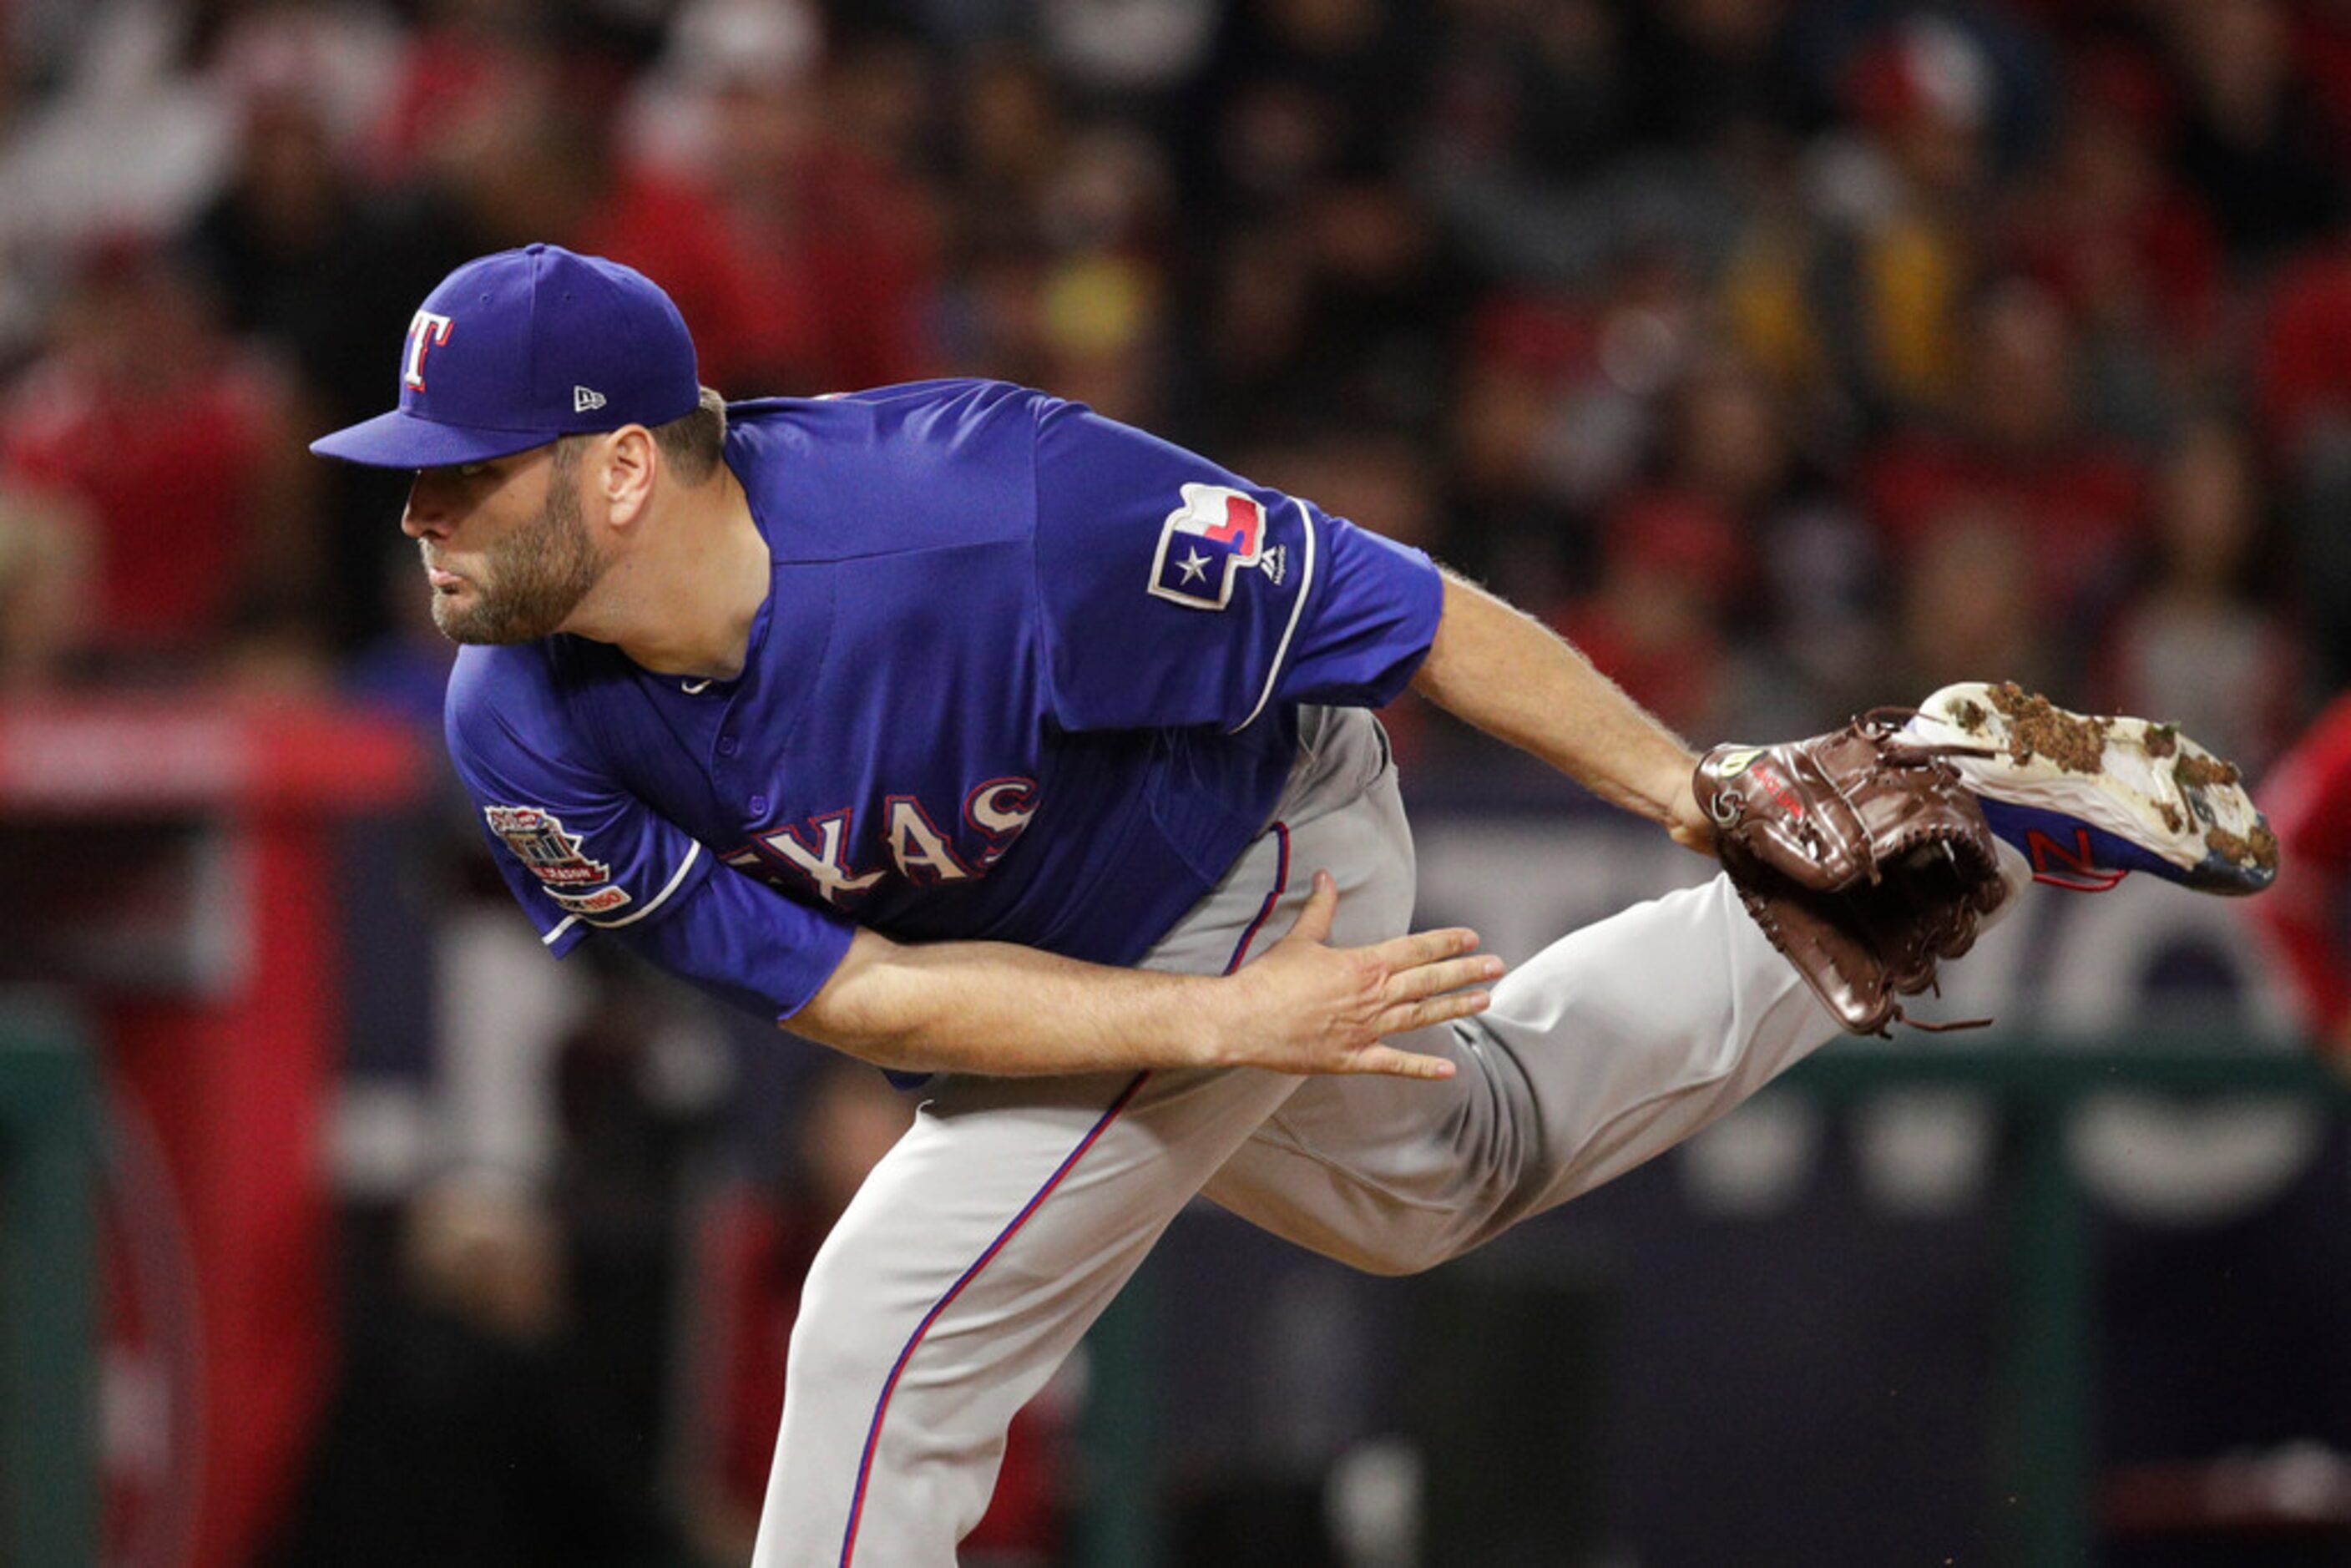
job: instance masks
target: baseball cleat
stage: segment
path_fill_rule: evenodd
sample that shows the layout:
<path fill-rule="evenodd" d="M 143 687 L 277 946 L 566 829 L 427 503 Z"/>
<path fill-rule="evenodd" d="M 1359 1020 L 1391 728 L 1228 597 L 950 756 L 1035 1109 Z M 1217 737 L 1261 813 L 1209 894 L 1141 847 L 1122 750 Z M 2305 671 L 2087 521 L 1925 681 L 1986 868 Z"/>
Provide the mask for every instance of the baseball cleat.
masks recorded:
<path fill-rule="evenodd" d="M 2251 894 L 2270 886 L 2278 870 L 2278 841 L 2242 786 L 2240 770 L 2180 734 L 2177 726 L 2125 716 L 2090 716 L 2072 713 L 2012 684 L 1961 683 L 1930 695 L 1904 728 L 1907 737 L 1938 748 L 1976 797 L 1993 832 L 2026 855 L 2037 881 L 2079 891 L 2105 891 L 2132 871 L 2143 871 L 2194 889 L 2225 894 Z"/>

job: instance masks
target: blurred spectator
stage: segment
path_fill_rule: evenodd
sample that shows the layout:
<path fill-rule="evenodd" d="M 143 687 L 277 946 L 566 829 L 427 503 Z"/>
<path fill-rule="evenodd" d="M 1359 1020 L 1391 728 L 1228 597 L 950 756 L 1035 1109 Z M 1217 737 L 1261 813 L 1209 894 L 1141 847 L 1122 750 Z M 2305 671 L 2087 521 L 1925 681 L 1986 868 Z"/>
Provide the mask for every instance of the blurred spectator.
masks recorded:
<path fill-rule="evenodd" d="M 1208 48 L 1221 7 L 1210 0 L 1038 0 L 1036 24 L 1048 56 L 1073 88 L 1093 98 L 1165 93 L 1192 78 Z"/>
<path fill-rule="evenodd" d="M 386 121 L 402 82 L 412 35 L 399 7 L 386 8 L 369 0 L 329 0 L 326 3 L 286 4 L 274 0 L 198 0 L 185 53 L 203 67 L 233 118 L 249 118 L 256 107 L 297 99 L 315 111 L 338 160 L 360 158 L 365 139 Z"/>
<path fill-rule="evenodd" d="M 2057 686 L 2062 667 L 2054 648 L 2056 624 L 2042 607 L 2036 568 L 2021 521 L 1987 503 L 1959 503 L 1937 517 L 1899 566 L 1901 641 L 1892 675 L 1880 684 L 1913 701 L 1949 682 L 1984 678 L 1987 670 L 2035 690 Z"/>
<path fill-rule="evenodd" d="M 0 486 L 0 696 L 52 687 L 71 674 L 83 649 L 94 551 L 90 521 L 81 509 L 63 497 Z"/>
<path fill-rule="evenodd" d="M 2263 436 L 2273 455 L 2290 469 L 2300 469 L 2322 455 L 2316 449 L 2351 437 L 2351 236 L 2337 235 L 2327 246 L 2305 251 L 2280 273 L 2256 341 L 2253 363 Z"/>
<path fill-rule="evenodd" d="M 2105 427 L 2151 435 L 2160 428 L 2171 402 L 2216 372 L 2215 359 L 2222 350 L 2223 258 L 2220 237 L 2205 210 L 2173 177 L 2162 156 L 2174 109 L 2157 64 L 2134 52 L 2108 47 L 2079 60 L 2062 129 L 2048 162 L 2020 185 L 2005 222 L 2007 256 L 2013 266 L 2044 287 L 2083 329 L 2091 405 Z"/>
<path fill-rule="evenodd" d="M 193 6 L 109 0 L 45 18 L 50 75 L 13 120 L 0 124 L 0 365 L 40 336 L 53 283 L 69 271 L 69 257 L 95 235 L 125 231 L 168 232 L 206 197 L 226 164 L 235 113 L 218 84 L 186 69 L 185 46 L 193 25 Z M 0 25 L 11 19 L 13 8 L 0 9 Z"/>
<path fill-rule="evenodd" d="M 1897 562 L 1908 562 L 1931 546 L 1933 534 L 1956 514 L 2013 530 L 2030 570 L 2015 586 L 2034 613 L 2052 619 L 2082 613 L 2118 590 L 2144 532 L 2144 479 L 2131 455 L 2085 428 L 2079 413 L 2079 342 L 2073 325 L 2044 289 L 2011 279 L 1986 292 L 1969 314 L 1962 395 L 1950 420 L 1907 427 L 1868 457 L 1862 479 L 1868 512 Z"/>
<path fill-rule="evenodd" d="M 1713 265 L 1737 235 L 1760 147 L 1775 141 L 1787 106 L 1774 57 L 1782 5 L 1692 0 L 1660 8 L 1579 2 L 1550 5 L 1458 4 L 1444 7 L 1427 68 L 1427 121 L 1409 164 L 1469 259 L 1504 278 L 1586 285 L 1627 248 L 1670 244 Z"/>
<path fill-rule="evenodd" d="M 695 1537 L 705 1551 L 718 1562 L 746 1559 L 756 1534 L 783 1405 L 787 1354 L 804 1279 L 824 1239 L 874 1166 L 911 1124 L 914 1102 L 867 1064 L 831 1057 L 808 1083 L 792 1141 L 794 1167 L 777 1193 L 726 1188 L 705 1204 L 699 1218 L 690 1343 L 696 1348 L 688 1372 L 696 1417 L 685 1427 L 687 1486 Z M 989 1511 L 961 1545 L 966 1564 L 1035 1568 L 1055 1560 L 1063 1501 L 1058 1444 L 1062 1416 L 1050 1393 L 1015 1416 Z"/>
<path fill-rule="evenodd" d="M 488 1175 L 458 1173 L 424 1188 L 410 1205 L 404 1220 L 398 1298 L 350 1315 L 343 1374 L 327 1411 L 294 1518 L 274 1562 L 280 1568 L 387 1568 L 610 1564 L 621 1568 L 663 1560 L 664 1534 L 642 1489 L 626 1484 L 607 1423 L 583 1418 L 580 1396 L 591 1381 L 563 1366 L 556 1354 L 572 1301 L 563 1287 L 560 1240 L 552 1217 L 538 1197 Z"/>
<path fill-rule="evenodd" d="M 318 298 L 318 278 L 357 229 L 356 195 L 347 181 L 322 105 L 307 90 L 290 86 L 257 94 L 245 107 L 235 169 L 228 184 L 196 218 L 189 235 L 190 250 L 219 299 L 225 326 L 239 334 L 258 334 L 293 350 L 304 345 L 322 302 Z"/>
<path fill-rule="evenodd" d="M 675 1382 L 670 1372 L 684 1246 L 682 1208 L 688 1162 L 716 1115 L 727 1076 L 724 1050 L 659 977 L 632 960 L 611 955 L 597 960 L 595 1000 L 557 1044 L 551 1076 L 559 1134 L 550 1197 L 565 1241 L 574 1307 L 563 1353 L 585 1388 L 576 1408 L 613 1435 L 616 1477 L 644 1497 L 656 1493 Z"/>
<path fill-rule="evenodd" d="M 370 303 L 338 287 L 370 226 L 371 193 L 358 185 L 360 143 L 383 112 L 406 43 L 389 16 L 360 5 L 235 5 L 212 11 L 217 30 L 208 74 L 226 109 L 230 140 L 221 179 L 180 233 L 179 240 L 230 332 L 266 344 L 309 380 L 307 401 L 317 401 L 320 382 L 332 386 L 339 314 Z M 368 407 L 379 400 L 382 358 L 379 338 L 368 363 L 379 372 L 369 387 Z M 305 409 L 306 422 L 325 429 L 339 410 Z"/>
<path fill-rule="evenodd" d="M 1791 0 L 1665 0 L 1655 5 L 1631 7 L 1626 14 L 1629 60 L 1636 84 L 1630 110 L 1642 140 L 1707 148 L 1761 127 L 1792 125 L 1796 111 L 1781 40 Z"/>
<path fill-rule="evenodd" d="M 2101 711 L 2153 715 L 2180 725 L 2210 748 L 2256 775 L 2278 751 L 2294 723 L 2303 672 L 2291 625 L 2265 609 L 2262 599 L 2277 570 L 2265 528 L 2267 508 L 2252 452 L 2231 423 L 2208 414 L 2177 435 L 2156 486 L 2153 551 L 2148 570 L 2102 637 L 2095 701 Z"/>
<path fill-rule="evenodd" d="M 1457 3 L 1443 6 L 1430 61 L 1423 169 L 1447 219 L 1482 266 L 1502 275 L 1581 281 L 1614 235 L 1588 190 L 1624 140 L 1633 110 L 1631 87 L 1621 71 L 1622 33 L 1612 7 L 1585 0 L 1552 6 Z"/>
<path fill-rule="evenodd" d="M 1740 542 L 1735 527 L 1723 512 L 1687 497 L 1659 497 L 1620 508 L 1605 530 L 1601 579 L 1594 590 L 1573 600 L 1555 617 L 1560 630 L 1620 686 L 1669 726 L 1685 733 L 1719 733 L 1725 720 L 1727 628 L 1733 587 L 1743 573 Z"/>
<path fill-rule="evenodd" d="M 1990 129 L 1996 109 L 1997 78 L 1979 39 L 1949 17 L 1920 15 L 1876 36 L 1845 65 L 1842 83 L 1854 130 L 1816 142 L 1808 161 L 1804 213 L 1763 208 L 1733 260 L 1731 312 L 1750 333 L 1749 346 L 1788 380 L 1831 375 L 1873 416 L 1941 409 L 1953 398 L 1962 372 L 1961 314 L 1983 267 L 1982 202 L 1991 175 Z"/>
<path fill-rule="evenodd" d="M 1156 145 L 1126 131 L 1100 127 L 1075 134 L 1043 194 L 1045 227 L 1040 237 L 1053 254 L 1036 278 L 1038 297 L 1035 322 L 1042 384 L 1128 423 L 1155 423 L 1165 418 L 1169 388 L 1165 324 L 1169 288 L 1162 263 L 1174 178 Z"/>
<path fill-rule="evenodd" d="M 2351 794 L 2351 694 L 2340 695 L 2262 782 L 2255 795 L 2281 841 L 2281 869 L 2277 884 L 2252 907 L 2287 959 L 2300 986 L 2306 1023 L 2315 1042 L 2339 1065 L 2351 1070 L 2351 831 L 2342 804 Z"/>
<path fill-rule="evenodd" d="M 2351 150 L 2351 0 L 2303 0 L 2292 8 L 2293 57 L 2306 68 L 2326 111 L 2338 168 Z"/>
<path fill-rule="evenodd" d="M 2188 99 L 2175 155 L 2185 180 L 2200 193 L 2239 266 L 2265 267 L 2291 246 L 2318 235 L 2340 216 L 2344 192 L 2335 135 L 2313 85 L 2293 57 L 2287 16 L 2278 0 L 2203 0 L 2163 8 Z"/>
<path fill-rule="evenodd" d="M 1202 354 L 1204 444 L 1211 449 L 1237 438 L 1337 419 L 1384 427 L 1430 428 L 1441 417 L 1451 375 L 1453 345 L 1466 297 L 1464 281 L 1427 212 L 1407 184 L 1366 170 L 1335 176 L 1282 217 L 1238 227 L 1215 259 L 1213 302 L 1203 342 L 1186 345 Z"/>
<path fill-rule="evenodd" d="M 1386 427 L 1428 428 L 1441 416 L 1466 286 L 1447 232 L 1405 172 L 1427 73 L 1428 59 L 1407 15 L 1364 0 L 1276 0 L 1233 8 L 1191 97 L 1174 155 L 1179 192 L 1171 261 L 1182 287 L 1201 289 L 1198 327 L 1177 335 L 1174 349 L 1191 397 L 1176 423 L 1208 450 L 1340 419 Z"/>
<path fill-rule="evenodd" d="M 1619 517 L 1671 500 L 1714 518 L 1725 542 L 1702 569 L 1725 629 L 1745 646 L 1738 684 L 1722 697 L 1746 726 L 1778 725 L 1792 732 L 1816 731 L 1882 699 L 1873 686 L 1882 664 L 1887 631 L 1879 546 L 1820 457 L 1798 446 L 1792 409 L 1756 367 L 1733 354 L 1718 353 L 1701 360 L 1677 382 L 1661 412 L 1656 478 L 1619 504 Z"/>
<path fill-rule="evenodd" d="M 496 102 L 517 84 L 536 75 L 544 52 L 544 20 L 533 0 L 423 0 L 420 20 L 411 32 L 388 101 L 372 131 L 367 157 L 377 182 L 392 185 L 440 166 L 451 147 L 473 137 L 476 128 L 494 117 Z"/>
<path fill-rule="evenodd" d="M 1548 476 L 1555 412 L 1573 376 L 1587 372 L 1593 350 L 1593 325 L 1573 300 L 1496 292 L 1480 305 L 1467 334 L 1458 387 L 1447 423 L 1456 528 L 1455 559 L 1466 569 L 1506 585 L 1513 597 L 1534 603 L 1556 601 L 1573 581 L 1588 582 L 1597 574 L 1590 529 L 1578 528 Z"/>
<path fill-rule="evenodd" d="M 906 166 L 913 103 L 885 49 L 852 57 L 858 68 L 827 78 L 818 17 L 795 0 L 692 0 L 675 17 L 669 48 L 639 110 L 647 145 L 619 148 L 615 183 L 573 231 L 580 246 L 634 265 L 669 286 L 695 335 L 705 380 L 738 395 L 817 392 L 910 379 L 935 368 L 927 335 L 936 245 L 930 204 Z M 831 108 L 851 110 L 839 121 L 864 132 L 861 142 L 836 131 Z"/>
<path fill-rule="evenodd" d="M 1394 171 L 1416 120 L 1426 64 L 1422 41 L 1404 11 L 1372 0 L 1257 0 L 1227 7 L 1224 26 L 1195 84 L 1197 100 L 1183 136 L 1191 164 L 1187 205 L 1196 216 L 1223 221 L 1276 216 L 1343 172 L 1377 176 Z M 1583 26 L 1584 0 L 1567 0 L 1551 8 L 1562 36 Z"/>
<path fill-rule="evenodd" d="M 177 262 L 146 240 L 120 238 L 92 247 L 83 259 L 47 355 L 28 368 L 0 402 L 0 473 L 68 495 L 89 510 L 93 526 L 95 600 L 89 639 L 95 653 L 120 672 L 186 677 L 229 651 L 232 638 L 292 632 L 300 641 L 318 558 L 305 499 L 317 471 L 293 439 L 287 383 L 275 369 L 217 326 L 214 305 Z"/>
<path fill-rule="evenodd" d="M 1562 376 L 1539 456 L 1539 480 L 1553 497 L 1585 509 L 1600 507 L 1640 476 L 1658 439 L 1658 419 L 1667 399 L 1704 348 L 1707 321 L 1700 279 L 1688 256 L 1667 244 L 1630 247 L 1614 260 L 1590 298 L 1589 316 L 1572 332 L 1580 341 L 1555 363 Z"/>
<path fill-rule="evenodd" d="M 2325 249 L 2306 252 L 2283 271 L 2260 332 L 2252 365 L 2261 417 L 2260 434 L 2278 481 L 2298 570 L 2299 591 L 2287 598 L 2306 610 L 2323 670 L 2336 680 L 2351 676 L 2351 531 L 2341 527 L 2346 507 L 2351 507 L 2351 239 L 2339 235 Z"/>

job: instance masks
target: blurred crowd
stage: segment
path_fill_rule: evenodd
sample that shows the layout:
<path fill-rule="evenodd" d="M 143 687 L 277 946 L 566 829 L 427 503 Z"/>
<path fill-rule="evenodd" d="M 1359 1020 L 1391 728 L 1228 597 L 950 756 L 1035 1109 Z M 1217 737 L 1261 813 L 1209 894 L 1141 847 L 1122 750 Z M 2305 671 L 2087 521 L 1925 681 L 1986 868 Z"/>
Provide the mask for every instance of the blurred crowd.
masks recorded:
<path fill-rule="evenodd" d="M 1546 613 L 1646 702 L 1698 737 L 1803 727 L 1964 674 L 2043 682 L 2084 704 L 2167 714 L 2258 769 L 2351 664 L 2351 541 L 2332 521 L 2351 486 L 2351 2 L 2337 0 L 8 0 L 0 19 L 0 666 L 9 683 L 186 680 L 406 690 L 425 707 L 438 670 L 391 483 L 310 460 L 302 439 L 388 403 L 401 328 L 443 271 L 475 253 L 545 238 L 632 262 L 672 290 L 698 338 L 706 380 L 732 395 L 822 391 L 937 374 L 1000 374 L 1086 401 L 1440 555 Z"/>
<path fill-rule="evenodd" d="M 2351 667 L 2351 0 L 0 0 L 0 699 L 32 690 L 193 685 L 351 696 L 435 727 L 446 663 L 390 476 L 314 461 L 307 439 L 389 405 L 409 315 L 447 269 L 480 253 L 543 239 L 631 262 L 671 290 L 697 338 L 705 381 L 732 396 L 815 392 L 936 375 L 1000 375 L 1086 402 L 1452 562 L 1545 616 L 1692 739 L 1801 733 L 1958 678 L 2017 678 L 2082 706 L 2170 717 L 2259 774 Z M 613 1547 L 680 1528 L 605 1509 L 664 1461 L 643 1448 L 681 1378 L 718 1385 L 686 1533 L 718 1557 L 738 1555 L 756 1510 L 798 1274 L 856 1173 L 774 1170 L 745 1212 L 679 1219 L 673 1187 L 709 1126 L 645 1098 L 653 1034 L 624 978 L 566 977 L 596 998 L 548 1062 L 562 1123 L 543 1191 L 436 1187 L 395 1220 L 337 1406 L 287 1561 L 347 1561 L 351 1539 L 382 1539 L 385 1561 L 477 1561 L 389 1532 L 416 1486 L 487 1489 L 486 1413 L 542 1424 L 505 1435 L 544 1462 L 514 1484 Z M 807 1097 L 801 1151 L 877 1147 L 903 1103 L 863 1104 L 869 1075 Z M 401 1473 L 371 1415 L 407 1401 L 401 1429 L 473 1435 L 422 1446 L 442 1481 Z M 486 1036 L 532 984 L 491 967 L 451 1016 Z M 613 1423 L 574 1420 L 568 1365 L 624 1366 Z M 474 1532 L 486 1561 L 581 1560 L 581 1544 Z M 676 1312 L 715 1312 L 697 1367 L 671 1364 Z M 1395 727 L 1440 766 L 1458 737 L 1406 710 Z M 1004 1561 L 1040 1561 L 1053 1527 L 1012 1518 Z M 680 1309 L 664 1270 L 698 1249 L 707 1289 Z M 534 973 L 549 967 L 496 890 L 496 918 Z M 359 1027 L 430 1030 L 390 998 Z M 442 1040 L 440 1072 L 463 1072 L 465 1041 Z M 1050 1514 L 1042 1479 L 1007 1507 Z"/>

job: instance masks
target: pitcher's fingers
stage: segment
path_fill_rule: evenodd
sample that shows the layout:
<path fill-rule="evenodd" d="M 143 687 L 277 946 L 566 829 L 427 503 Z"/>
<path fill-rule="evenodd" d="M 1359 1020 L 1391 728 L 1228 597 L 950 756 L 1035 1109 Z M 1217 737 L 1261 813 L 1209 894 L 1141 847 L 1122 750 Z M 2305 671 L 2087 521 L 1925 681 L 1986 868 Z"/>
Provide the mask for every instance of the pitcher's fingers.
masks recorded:
<path fill-rule="evenodd" d="M 1364 1049 L 1353 1058 L 1353 1070 L 1361 1072 L 1429 1081 L 1449 1079 L 1457 1069 L 1453 1061 L 1444 1057 L 1401 1051 L 1384 1044 L 1375 1044 Z"/>
<path fill-rule="evenodd" d="M 1455 991 L 1416 1001 L 1399 1002 L 1384 1010 L 1376 1023 L 1379 1034 L 1384 1038 L 1405 1034 L 1423 1028 L 1475 1015 L 1491 1007 L 1491 994 L 1482 990 Z"/>
<path fill-rule="evenodd" d="M 1480 955 L 1437 961 L 1395 973 L 1387 981 L 1387 998 L 1392 1001 L 1413 1000 L 1456 989 L 1460 987 L 1499 977 L 1506 967 L 1499 957 Z"/>
<path fill-rule="evenodd" d="M 1327 941 L 1333 921 L 1337 896 L 1335 880 L 1328 871 L 1318 870 L 1313 875 L 1310 895 L 1283 939 L 1297 938 L 1319 944 Z"/>
<path fill-rule="evenodd" d="M 1451 927 L 1412 933 L 1374 945 L 1365 951 L 1395 971 L 1412 968 L 1476 950 L 1479 942 L 1477 932 L 1466 927 Z"/>

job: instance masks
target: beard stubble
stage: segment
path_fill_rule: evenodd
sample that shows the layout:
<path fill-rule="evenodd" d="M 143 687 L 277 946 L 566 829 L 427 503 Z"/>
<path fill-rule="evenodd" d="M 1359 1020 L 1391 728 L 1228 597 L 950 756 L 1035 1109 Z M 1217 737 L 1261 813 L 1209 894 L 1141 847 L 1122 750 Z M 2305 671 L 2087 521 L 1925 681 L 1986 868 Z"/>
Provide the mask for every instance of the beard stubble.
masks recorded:
<path fill-rule="evenodd" d="M 568 444 L 559 444 L 553 460 L 547 499 L 536 519 L 486 549 L 470 605 L 451 595 L 434 592 L 430 609 L 438 630 L 461 644 L 508 644 L 534 641 L 554 633 L 599 579 L 601 566 L 587 531 L 578 498 L 579 455 Z"/>

